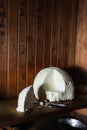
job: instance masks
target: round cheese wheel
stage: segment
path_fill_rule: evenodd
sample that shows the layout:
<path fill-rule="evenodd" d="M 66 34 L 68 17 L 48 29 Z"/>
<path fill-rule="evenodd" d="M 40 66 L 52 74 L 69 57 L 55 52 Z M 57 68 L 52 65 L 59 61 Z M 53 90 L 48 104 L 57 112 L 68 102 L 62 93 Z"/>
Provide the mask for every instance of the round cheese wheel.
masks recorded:
<path fill-rule="evenodd" d="M 58 99 L 61 100 L 70 100 L 74 98 L 74 84 L 71 78 L 68 73 L 59 68 L 55 67 L 49 67 L 47 68 L 42 69 L 36 76 L 33 84 L 33 85 L 35 97 L 39 99 L 41 96 L 42 95 L 42 98 L 45 94 L 45 92 L 48 93 L 46 92 L 50 93 L 48 92 L 53 92 L 54 96 L 57 92 L 59 94 L 56 94 L 60 97 L 56 98 L 58 101 Z M 38 93 L 43 90 L 42 94 L 41 95 Z M 54 99 L 55 101 L 55 97 Z M 53 99 L 51 100 L 53 101 Z"/>

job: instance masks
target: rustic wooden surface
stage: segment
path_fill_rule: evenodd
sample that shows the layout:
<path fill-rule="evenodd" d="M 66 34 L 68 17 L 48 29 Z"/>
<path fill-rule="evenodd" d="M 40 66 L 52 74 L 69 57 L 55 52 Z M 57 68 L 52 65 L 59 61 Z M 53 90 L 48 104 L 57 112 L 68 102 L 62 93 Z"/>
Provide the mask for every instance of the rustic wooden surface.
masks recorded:
<path fill-rule="evenodd" d="M 80 96 L 76 97 L 71 101 L 67 101 L 63 102 L 68 106 L 64 108 L 53 107 L 43 106 L 36 105 L 32 108 L 34 109 L 29 110 L 29 111 L 24 113 L 18 112 L 16 111 L 17 103 L 17 99 L 12 99 L 0 101 L 0 127 L 2 128 L 9 127 L 13 127 L 23 125 L 23 124 L 31 122 L 44 117 L 56 116 L 56 117 L 58 116 L 59 117 L 66 113 L 67 113 L 73 110 L 87 107 L 87 95 L 78 95 Z"/>
<path fill-rule="evenodd" d="M 6 98 L 17 97 L 20 91 L 27 86 L 33 84 L 33 82 L 34 78 L 38 71 L 45 67 L 53 66 L 57 66 L 62 68 L 65 67 L 70 67 L 74 65 L 75 43 L 76 18 L 77 4 L 77 0 L 71 0 L 73 1 L 67 0 L 12 0 L 0 0 L 0 96 L 1 98 L 5 97 Z"/>

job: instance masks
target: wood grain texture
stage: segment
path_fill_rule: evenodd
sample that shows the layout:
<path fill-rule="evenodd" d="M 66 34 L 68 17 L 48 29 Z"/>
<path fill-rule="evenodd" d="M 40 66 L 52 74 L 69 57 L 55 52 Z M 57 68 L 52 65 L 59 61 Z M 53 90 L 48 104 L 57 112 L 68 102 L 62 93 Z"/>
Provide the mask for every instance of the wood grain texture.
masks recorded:
<path fill-rule="evenodd" d="M 8 81 L 9 83 L 8 94 L 10 97 L 17 96 L 17 54 L 18 48 L 17 43 L 18 43 L 17 39 L 18 41 L 17 26 L 17 17 L 18 19 L 17 7 L 18 3 L 17 5 L 17 0 L 9 0 L 9 9 L 8 13 L 9 17 L 8 22 L 8 31 L 9 29 L 8 36 L 9 41 L 8 39 L 9 47 L 9 60 L 8 58 L 9 62 L 9 69 L 8 67 L 9 71 L 8 69 L 9 73 L 9 81 Z"/>
<path fill-rule="evenodd" d="M 45 33 L 44 46 L 44 67 L 49 67 L 50 66 L 51 56 L 51 38 L 52 24 L 52 0 L 46 0 L 46 4 L 45 7 L 46 5 L 45 12 Z"/>
<path fill-rule="evenodd" d="M 53 0 L 52 7 L 52 25 L 51 38 L 51 62 L 50 60 L 51 66 L 57 66 L 57 62 L 58 56 L 57 58 L 58 54 L 57 56 L 58 52 L 57 53 L 58 49 L 58 31 L 59 27 L 58 29 L 59 17 L 59 1 Z"/>
<path fill-rule="evenodd" d="M 27 63 L 26 74 L 27 84 L 26 84 L 27 86 L 32 84 L 35 76 L 36 68 L 36 43 L 37 45 L 36 40 L 36 14 L 37 0 L 30 0 L 28 1 L 27 16 Z"/>
<path fill-rule="evenodd" d="M 0 96 L 3 97 L 17 97 L 20 91 L 24 88 L 32 84 L 37 73 L 43 68 L 51 66 L 57 66 L 62 68 L 66 67 L 70 67 L 74 66 L 75 54 L 75 45 L 76 47 L 75 38 L 76 22 L 77 4 L 77 0 L 71 0 L 73 1 L 67 0 L 3 0 L 3 2 L 0 6 L 0 20 L 2 25 L 0 27 L 0 81 Z M 2 16 L 2 12 L 4 12 L 3 14 Z M 1 4 L 2 0 L 0 2 Z M 2 7 L 3 4 L 3 9 Z"/>
<path fill-rule="evenodd" d="M 80 67 L 83 68 L 87 69 L 87 1 L 85 0 L 79 0 L 78 11 L 77 27 L 77 31 L 76 36 L 77 34 L 76 39 L 76 50 L 75 61 L 75 65 Z"/>
<path fill-rule="evenodd" d="M 27 22 L 26 24 L 27 16 L 27 1 L 21 0 L 19 0 L 18 3 L 18 10 L 19 8 L 18 13 L 18 42 L 17 46 L 18 44 L 18 48 L 17 55 L 18 53 L 17 59 L 18 57 L 17 62 L 17 86 L 18 94 L 25 86 L 26 88 L 26 63 L 27 49 L 27 43 L 26 39 L 27 33 L 26 35 Z"/>
<path fill-rule="evenodd" d="M 43 42 L 44 38 L 43 40 L 44 34 L 44 30 L 43 32 L 44 28 L 44 10 L 45 4 L 44 6 L 45 1 L 41 0 L 38 0 L 37 7 L 37 11 L 36 12 L 37 16 L 36 21 L 36 48 L 35 46 L 36 52 L 36 73 L 40 71 L 43 67 L 43 54 L 44 56 L 43 51 Z"/>
<path fill-rule="evenodd" d="M 71 1 L 67 0 L 69 1 L 64 0 L 66 1 L 61 0 L 63 1 L 60 1 L 59 12 L 60 10 L 59 16 L 58 31 L 58 54 L 57 52 L 58 56 L 58 66 L 64 67 L 67 66 L 65 67 L 73 66 L 74 64 L 75 47 L 75 36 L 76 20 L 76 13 L 77 3 L 76 1 L 72 1 L 72 7 L 71 5 Z"/>
<path fill-rule="evenodd" d="M 0 0 L 0 98 L 4 96 L 5 97 L 6 97 L 7 91 L 7 2 L 6 4 L 7 0 L 3 0 L 3 1 Z"/>

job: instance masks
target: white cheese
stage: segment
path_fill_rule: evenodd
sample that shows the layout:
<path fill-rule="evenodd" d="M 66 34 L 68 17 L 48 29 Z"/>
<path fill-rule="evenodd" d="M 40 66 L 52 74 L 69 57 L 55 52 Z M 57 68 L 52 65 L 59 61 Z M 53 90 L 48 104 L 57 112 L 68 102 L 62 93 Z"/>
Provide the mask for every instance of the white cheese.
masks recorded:
<path fill-rule="evenodd" d="M 16 110 L 20 112 L 24 112 L 27 111 L 33 107 L 33 102 L 34 94 L 32 85 L 30 86 L 29 86 L 25 88 L 19 93 L 18 100 L 18 105 Z"/>
<path fill-rule="evenodd" d="M 47 67 L 49 68 L 45 68 L 38 73 L 35 78 L 33 85 L 35 97 L 39 99 L 48 99 L 50 101 L 68 100 L 72 100 L 74 97 L 74 86 L 73 82 L 71 78 L 68 74 L 69 73 L 67 73 L 61 69 L 56 67 Z"/>

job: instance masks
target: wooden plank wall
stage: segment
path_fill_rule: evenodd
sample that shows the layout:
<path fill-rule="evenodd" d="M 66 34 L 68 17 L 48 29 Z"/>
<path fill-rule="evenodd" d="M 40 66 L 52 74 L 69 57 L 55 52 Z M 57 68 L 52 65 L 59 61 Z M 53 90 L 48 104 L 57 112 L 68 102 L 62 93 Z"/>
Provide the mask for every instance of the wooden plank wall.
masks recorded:
<path fill-rule="evenodd" d="M 24 88 L 27 86 L 32 84 L 35 76 L 42 68 L 52 66 L 58 66 L 62 68 L 65 67 L 70 67 L 74 66 L 75 50 L 75 40 L 76 20 L 77 4 L 77 0 L 71 0 L 73 1 L 67 0 L 0 0 L 0 97 L 4 97 L 8 98 L 11 97 L 17 97 L 19 92 Z"/>
<path fill-rule="evenodd" d="M 77 27 L 76 38 L 76 52 L 75 61 L 75 65 L 78 67 L 83 68 L 87 70 L 87 0 L 79 0 L 78 11 Z"/>

